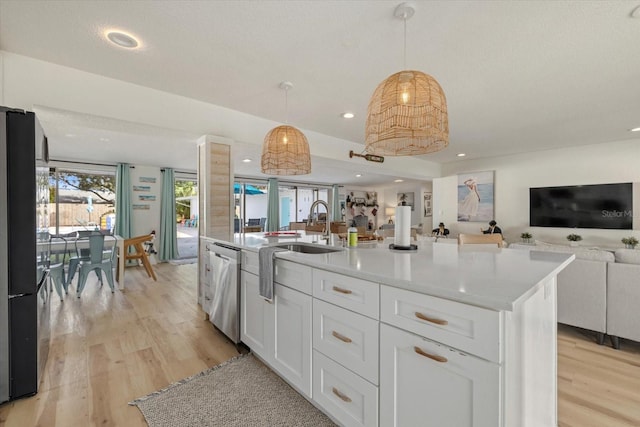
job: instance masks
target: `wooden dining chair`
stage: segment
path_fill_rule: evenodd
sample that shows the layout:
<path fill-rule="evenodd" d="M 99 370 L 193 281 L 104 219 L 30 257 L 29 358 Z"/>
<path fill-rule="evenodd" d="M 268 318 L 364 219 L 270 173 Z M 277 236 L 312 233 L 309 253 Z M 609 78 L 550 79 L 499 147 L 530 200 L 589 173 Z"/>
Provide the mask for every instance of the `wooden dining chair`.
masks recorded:
<path fill-rule="evenodd" d="M 124 253 L 119 262 L 126 262 L 130 260 L 137 260 L 141 261 L 149 277 L 152 277 L 154 281 L 158 281 L 143 245 L 146 241 L 150 241 L 155 237 L 151 234 L 129 238 L 124 240 Z M 129 254 L 129 247 L 134 246 L 135 252 Z M 116 279 L 119 280 L 118 273 Z"/>

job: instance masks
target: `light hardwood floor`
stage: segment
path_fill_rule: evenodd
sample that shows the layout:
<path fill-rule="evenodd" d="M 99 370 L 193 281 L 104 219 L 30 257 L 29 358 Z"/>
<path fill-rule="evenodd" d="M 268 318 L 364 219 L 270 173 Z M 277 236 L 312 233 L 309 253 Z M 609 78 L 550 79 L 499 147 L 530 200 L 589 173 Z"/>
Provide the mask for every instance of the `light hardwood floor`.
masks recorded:
<path fill-rule="evenodd" d="M 166 263 L 153 266 L 159 281 L 149 279 L 142 267 L 126 269 L 126 291 L 112 294 L 106 284 L 101 288 L 92 273 L 80 300 L 71 291 L 63 303 L 55 297 L 51 305 L 52 335 L 50 352 L 41 388 L 37 395 L 0 406 L 0 424 L 8 427 L 47 426 L 73 427 L 78 426 L 147 426 L 138 408 L 126 404 L 133 399 L 143 396 L 166 385 L 216 365 L 238 354 L 234 346 L 204 319 L 204 314 L 195 303 L 197 272 L 196 264 L 174 266 Z"/>
<path fill-rule="evenodd" d="M 130 401 L 237 355 L 236 348 L 209 324 L 195 302 L 197 265 L 179 265 L 161 264 L 154 266 L 159 282 L 148 279 L 142 267 L 126 269 L 126 291 L 111 294 L 106 285 L 100 288 L 92 275 L 80 301 L 71 293 L 64 302 L 52 301 L 52 337 L 50 354 L 40 392 L 35 396 L 0 406 L 0 425 L 9 427 L 44 426 L 147 426 L 138 409 L 127 405 Z M 640 344 L 623 340 L 621 351 L 597 345 L 593 336 L 588 332 L 560 325 L 558 343 L 559 427 L 590 427 L 640 426 Z"/>

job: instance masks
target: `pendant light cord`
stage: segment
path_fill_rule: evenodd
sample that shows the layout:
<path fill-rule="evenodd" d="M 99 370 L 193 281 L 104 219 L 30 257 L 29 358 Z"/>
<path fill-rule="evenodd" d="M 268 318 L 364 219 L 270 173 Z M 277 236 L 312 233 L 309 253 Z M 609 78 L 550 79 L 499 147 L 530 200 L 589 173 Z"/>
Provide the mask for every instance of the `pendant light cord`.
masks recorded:
<path fill-rule="evenodd" d="M 286 88 L 285 91 L 285 124 L 288 125 L 288 88 Z"/>
<path fill-rule="evenodd" d="M 403 18 L 404 26 L 404 55 L 403 62 L 404 60 L 404 65 L 403 69 L 407 69 L 406 63 L 407 51 L 407 18 L 406 13 Z"/>

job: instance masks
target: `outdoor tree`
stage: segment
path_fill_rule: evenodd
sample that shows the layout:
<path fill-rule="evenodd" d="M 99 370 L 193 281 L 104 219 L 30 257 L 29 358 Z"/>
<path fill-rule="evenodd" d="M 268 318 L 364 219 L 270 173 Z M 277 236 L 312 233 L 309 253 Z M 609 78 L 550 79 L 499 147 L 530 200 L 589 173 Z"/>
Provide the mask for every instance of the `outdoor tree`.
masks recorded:
<path fill-rule="evenodd" d="M 175 183 L 175 194 L 176 198 L 196 196 L 197 194 L 197 189 L 195 181 L 189 181 L 177 180 Z M 179 219 L 186 218 L 190 218 L 190 208 L 191 208 L 189 200 L 176 200 L 176 214 Z"/>
<path fill-rule="evenodd" d="M 87 174 L 72 172 L 58 172 L 57 175 L 62 187 L 62 185 L 79 190 L 91 192 L 100 199 L 110 204 L 115 204 L 115 175 L 109 175 Z M 53 187 L 51 191 L 56 191 Z"/>

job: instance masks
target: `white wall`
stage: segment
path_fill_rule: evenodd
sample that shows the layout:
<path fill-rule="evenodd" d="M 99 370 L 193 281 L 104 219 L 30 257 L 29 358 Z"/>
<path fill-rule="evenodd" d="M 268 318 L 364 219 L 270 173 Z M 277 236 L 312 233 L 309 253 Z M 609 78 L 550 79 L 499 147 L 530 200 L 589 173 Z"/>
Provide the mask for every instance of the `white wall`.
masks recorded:
<path fill-rule="evenodd" d="M 434 224 L 442 220 L 454 233 L 463 232 L 479 233 L 479 229 L 488 227 L 486 223 L 457 223 L 457 178 L 455 174 L 476 171 L 495 170 L 495 219 L 503 230 L 508 242 L 518 241 L 521 232 L 530 231 L 537 240 L 559 243 L 567 243 L 565 236 L 575 231 L 583 237 L 582 246 L 596 245 L 621 246 L 620 238 L 631 235 L 640 236 L 640 197 L 638 185 L 634 185 L 634 230 L 608 230 L 529 227 L 529 187 L 538 187 L 633 182 L 640 182 L 640 138 L 636 139 L 571 148 L 567 148 L 476 160 L 462 161 L 443 165 L 443 177 L 434 179 Z"/>
<path fill-rule="evenodd" d="M 423 223 L 423 231 L 428 232 L 433 229 L 433 217 L 424 217 L 424 192 L 431 192 L 433 187 L 431 182 L 423 182 L 421 183 L 409 183 L 405 184 L 401 183 L 393 186 L 385 187 L 381 190 L 383 203 L 381 204 L 382 216 L 383 221 L 379 221 L 379 225 L 388 222 L 388 218 L 385 214 L 385 207 L 397 207 L 397 197 L 398 193 L 414 193 L 414 209 L 411 213 L 411 223 L 413 226 Z M 435 205 L 434 207 L 434 215 L 435 213 Z"/>
<path fill-rule="evenodd" d="M 162 181 L 162 175 L 159 167 L 140 165 L 135 165 L 135 167 L 130 169 L 131 186 L 148 186 L 150 191 L 146 192 L 136 191 L 131 191 L 131 201 L 132 205 L 149 205 L 149 210 L 137 209 L 132 209 L 132 237 L 149 234 L 152 230 L 156 230 L 156 238 L 159 238 L 160 222 L 160 212 Z M 140 182 L 139 177 L 148 177 L 156 179 L 156 183 Z M 145 200 L 139 200 L 139 196 L 155 196 L 155 200 L 151 201 Z"/>

